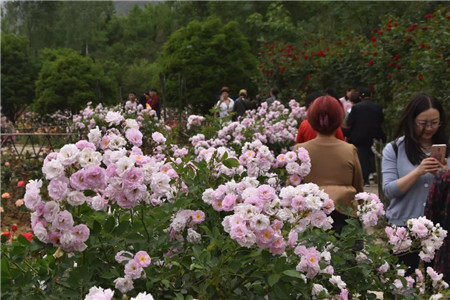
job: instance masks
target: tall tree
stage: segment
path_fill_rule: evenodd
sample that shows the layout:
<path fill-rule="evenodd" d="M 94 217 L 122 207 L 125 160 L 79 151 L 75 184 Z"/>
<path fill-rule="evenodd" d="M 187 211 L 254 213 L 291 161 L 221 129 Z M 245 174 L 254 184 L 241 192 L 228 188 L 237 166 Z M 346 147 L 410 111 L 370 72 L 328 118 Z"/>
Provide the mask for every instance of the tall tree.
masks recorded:
<path fill-rule="evenodd" d="M 186 92 L 183 98 L 188 100 L 184 105 L 192 105 L 195 110 L 205 113 L 215 104 L 215 99 L 218 95 L 221 86 L 225 85 L 230 87 L 232 95 L 242 88 L 247 88 L 251 93 L 255 93 L 255 81 L 257 74 L 256 59 L 251 52 L 247 39 L 239 30 L 237 22 L 230 22 L 224 25 L 217 17 L 211 17 L 205 22 L 194 21 L 174 32 L 164 46 L 163 52 L 157 62 L 162 72 L 166 74 L 168 100 L 173 104 L 178 99 L 179 77 L 185 82 Z"/>
<path fill-rule="evenodd" d="M 72 111 L 76 111 L 82 107 L 88 102 L 93 102 L 112 103 L 115 98 L 113 85 L 111 79 L 105 75 L 101 66 L 96 63 L 89 57 L 82 56 L 72 49 L 44 49 L 40 51 L 40 58 L 43 62 L 36 85 L 36 99 L 33 105 L 36 112 L 45 113 L 68 109 Z"/>
<path fill-rule="evenodd" d="M 1 41 L 1 85 L 2 113 L 5 115 L 14 123 L 24 109 L 31 103 L 34 97 L 34 82 L 36 73 L 30 59 L 29 50 L 29 42 L 27 38 L 23 36 L 18 36 L 11 34 L 3 34 Z"/>

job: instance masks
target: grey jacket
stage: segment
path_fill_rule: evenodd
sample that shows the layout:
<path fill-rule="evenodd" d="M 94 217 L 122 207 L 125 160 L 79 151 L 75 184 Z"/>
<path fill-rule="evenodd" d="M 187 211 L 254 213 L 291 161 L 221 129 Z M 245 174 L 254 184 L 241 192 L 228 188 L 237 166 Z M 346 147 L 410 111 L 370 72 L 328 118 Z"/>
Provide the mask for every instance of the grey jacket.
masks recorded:
<path fill-rule="evenodd" d="M 404 193 L 397 187 L 397 180 L 410 172 L 418 166 L 412 164 L 408 159 L 405 150 L 404 136 L 397 140 L 398 150 L 397 156 L 391 143 L 387 144 L 383 151 L 382 167 L 383 187 L 383 191 L 388 199 L 390 199 L 390 203 L 386 211 L 386 216 L 390 223 L 398 225 L 405 226 L 408 219 L 413 218 L 417 218 L 424 215 L 424 208 L 426 204 L 428 194 L 435 175 L 428 173 L 420 177 L 410 189 Z M 448 166 L 450 166 L 450 158 L 448 158 Z"/>

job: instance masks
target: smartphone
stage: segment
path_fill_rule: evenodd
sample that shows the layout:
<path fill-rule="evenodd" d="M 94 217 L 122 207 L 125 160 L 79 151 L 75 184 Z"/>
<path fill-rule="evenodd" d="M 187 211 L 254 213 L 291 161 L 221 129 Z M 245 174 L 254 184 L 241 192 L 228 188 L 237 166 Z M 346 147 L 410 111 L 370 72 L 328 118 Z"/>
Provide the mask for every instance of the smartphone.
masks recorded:
<path fill-rule="evenodd" d="M 433 144 L 431 150 L 430 158 L 431 157 L 433 157 L 442 163 L 443 163 L 446 156 L 446 144 Z"/>

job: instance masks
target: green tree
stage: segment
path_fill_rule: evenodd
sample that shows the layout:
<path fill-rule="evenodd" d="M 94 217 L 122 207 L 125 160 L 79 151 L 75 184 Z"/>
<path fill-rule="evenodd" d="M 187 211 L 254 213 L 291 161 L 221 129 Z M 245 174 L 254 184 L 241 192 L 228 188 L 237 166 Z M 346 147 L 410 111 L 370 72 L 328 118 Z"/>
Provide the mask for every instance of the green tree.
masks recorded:
<path fill-rule="evenodd" d="M 114 101 L 114 90 L 112 82 L 104 73 L 103 69 L 89 57 L 82 56 L 72 49 L 66 49 L 44 49 L 40 51 L 40 58 L 42 62 L 42 67 L 39 73 L 39 77 L 36 83 L 36 99 L 32 106 L 38 113 L 46 113 L 61 109 L 61 110 L 68 109 L 72 111 L 76 111 L 90 101 L 94 102 L 111 103 Z"/>
<path fill-rule="evenodd" d="M 26 106 L 31 103 L 34 97 L 34 81 L 36 73 L 30 59 L 29 50 L 28 46 L 29 42 L 27 38 L 23 36 L 18 36 L 11 34 L 3 34 L 1 42 L 1 87 L 2 113 L 5 115 L 14 123 Z"/>
<path fill-rule="evenodd" d="M 185 90 L 183 98 L 186 103 L 177 103 L 183 106 L 190 103 L 196 111 L 207 112 L 215 103 L 215 99 L 218 95 L 221 86 L 225 85 L 230 87 L 231 95 L 236 94 L 240 88 L 247 88 L 251 94 L 256 92 L 255 88 L 257 72 L 256 66 L 257 62 L 244 35 L 240 32 L 237 22 L 230 22 L 225 25 L 216 17 L 211 17 L 205 22 L 194 21 L 174 32 L 164 46 L 162 53 L 157 61 L 161 72 L 166 74 L 166 87 L 168 104 L 175 104 L 178 98 L 179 84 L 179 78 L 184 82 Z"/>

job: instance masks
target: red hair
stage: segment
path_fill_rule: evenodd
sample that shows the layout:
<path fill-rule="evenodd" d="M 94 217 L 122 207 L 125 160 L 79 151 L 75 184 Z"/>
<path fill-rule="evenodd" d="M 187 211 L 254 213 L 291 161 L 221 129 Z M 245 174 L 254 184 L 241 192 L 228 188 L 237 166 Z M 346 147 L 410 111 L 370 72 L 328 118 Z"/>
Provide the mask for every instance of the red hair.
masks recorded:
<path fill-rule="evenodd" d="M 316 99 L 309 108 L 307 113 L 308 117 L 308 121 L 310 125 L 313 129 L 319 133 L 327 135 L 333 134 L 335 130 L 337 130 L 342 123 L 345 115 L 342 105 L 340 101 L 328 95 L 322 96 Z"/>

